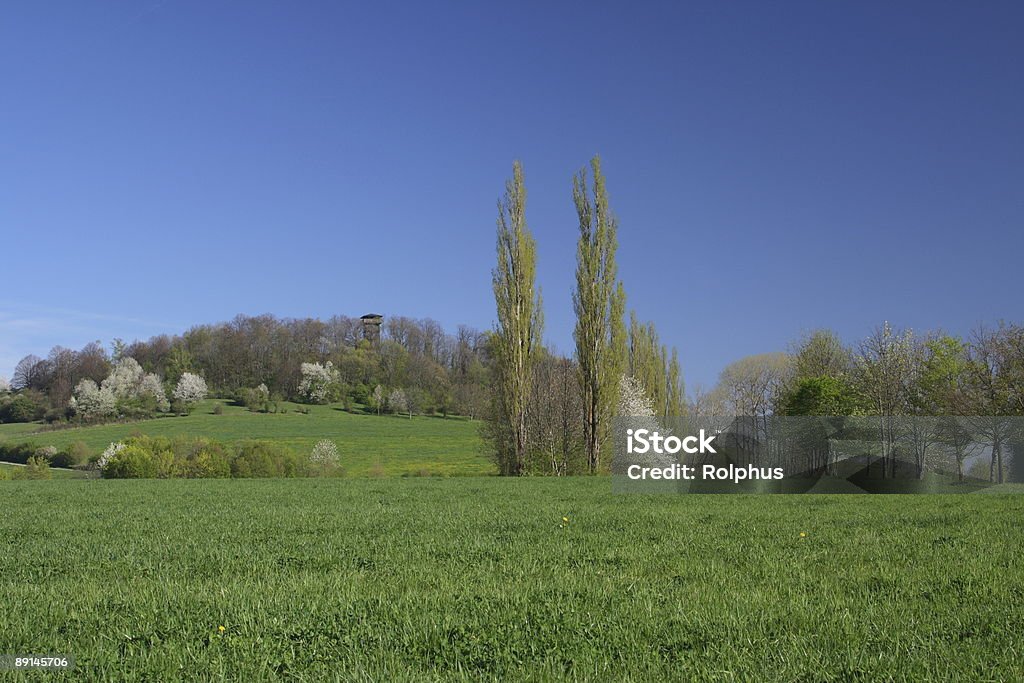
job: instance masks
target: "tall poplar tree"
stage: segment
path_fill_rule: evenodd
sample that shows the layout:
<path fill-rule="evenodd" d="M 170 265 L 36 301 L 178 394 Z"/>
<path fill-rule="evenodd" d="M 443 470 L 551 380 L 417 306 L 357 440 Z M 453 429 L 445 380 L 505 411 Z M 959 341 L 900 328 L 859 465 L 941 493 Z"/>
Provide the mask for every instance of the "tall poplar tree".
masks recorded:
<path fill-rule="evenodd" d="M 536 243 L 526 224 L 525 214 L 526 194 L 522 166 L 517 160 L 513 167 L 513 177 L 507 181 L 504 198 L 498 202 L 497 238 L 497 264 L 492 273 L 493 287 L 497 311 L 497 324 L 494 339 L 497 396 L 501 417 L 507 428 L 508 439 L 499 439 L 496 445 L 502 474 L 516 476 L 523 474 L 526 462 L 528 440 L 527 413 L 529 405 L 532 369 L 540 349 L 543 320 L 540 293 L 535 291 Z"/>
<path fill-rule="evenodd" d="M 627 343 L 624 319 L 625 297 L 623 285 L 618 279 L 615 257 L 617 246 L 617 223 L 610 208 L 599 156 L 595 156 L 591 161 L 593 188 L 588 187 L 585 169 L 581 169 L 573 181 L 573 197 L 578 216 L 580 234 L 578 244 L 576 281 L 573 302 L 577 320 L 574 333 L 584 412 L 584 442 L 589 472 L 594 473 L 601 468 L 601 447 L 607 436 L 617 401 L 620 378 L 626 368 Z"/>

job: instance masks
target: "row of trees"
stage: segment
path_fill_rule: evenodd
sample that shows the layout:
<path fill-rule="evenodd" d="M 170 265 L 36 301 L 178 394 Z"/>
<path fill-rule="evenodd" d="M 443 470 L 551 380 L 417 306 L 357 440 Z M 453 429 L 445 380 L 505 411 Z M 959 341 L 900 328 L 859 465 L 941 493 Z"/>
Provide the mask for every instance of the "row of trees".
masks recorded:
<path fill-rule="evenodd" d="M 740 359 L 723 369 L 717 386 L 709 392 L 698 387 L 690 408 L 692 416 L 735 415 L 754 416 L 766 422 L 769 416 L 871 416 L 876 418 L 877 438 L 881 445 L 880 464 L 884 476 L 895 476 L 900 457 L 896 450 L 900 445 L 909 450 L 921 475 L 930 449 L 941 446 L 954 449 L 960 466 L 967 453 L 981 447 L 989 454 L 989 479 L 1003 483 L 1011 444 L 1017 444 L 1016 452 L 1024 454 L 1016 417 L 1024 416 L 1024 326 L 1002 323 L 994 327 L 980 327 L 965 339 L 941 332 L 916 334 L 911 330 L 898 330 L 886 322 L 854 345 L 846 345 L 834 332 L 823 330 L 807 335 L 788 353 L 761 354 Z M 966 420 L 900 420 L 907 417 L 923 418 L 932 416 L 962 416 Z"/>
<path fill-rule="evenodd" d="M 274 402 L 289 400 L 310 403 L 341 402 L 385 409 L 401 404 L 403 412 L 454 412 L 478 417 L 487 405 L 490 377 L 490 353 L 487 334 L 462 326 L 453 334 L 446 334 L 436 321 L 396 317 L 386 320 L 378 344 L 364 339 L 361 320 L 338 315 L 327 321 L 282 319 L 267 315 L 253 317 L 239 316 L 229 323 L 196 326 L 180 336 L 165 335 L 127 344 L 115 340 L 110 353 L 96 341 L 77 351 L 56 346 L 45 359 L 31 354 L 20 361 L 7 388 L 16 393 L 0 397 L 0 421 L 59 420 L 85 411 L 98 419 L 109 415 L 112 402 L 116 414 L 136 417 L 164 410 L 185 375 L 204 379 L 212 395 L 237 399 L 248 405 L 266 407 Z M 132 381 L 145 382 L 145 387 L 121 390 L 127 383 L 108 379 L 127 359 L 136 364 L 130 368 Z M 374 402 L 373 392 L 378 385 L 388 389 L 384 401 Z"/>
<path fill-rule="evenodd" d="M 654 324 L 640 322 L 633 313 L 627 328 L 624 284 L 618 277 L 616 261 L 618 223 L 611 210 L 599 156 L 590 162 L 591 178 L 583 168 L 573 178 L 572 195 L 578 221 L 576 284 L 572 296 L 576 321 L 574 358 L 560 357 L 541 345 L 543 326 L 542 301 L 535 284 L 536 244 L 525 218 L 526 193 L 522 164 L 515 162 L 502 199 L 498 202 L 497 261 L 492 280 L 498 319 L 492 337 L 494 382 L 485 433 L 502 474 L 515 476 L 537 472 L 560 474 L 576 472 L 595 473 L 605 468 L 612 416 L 620 411 L 620 389 L 624 378 L 630 378 L 630 386 L 650 399 L 651 409 L 663 415 L 681 414 L 686 406 L 678 355 L 660 344 Z"/>

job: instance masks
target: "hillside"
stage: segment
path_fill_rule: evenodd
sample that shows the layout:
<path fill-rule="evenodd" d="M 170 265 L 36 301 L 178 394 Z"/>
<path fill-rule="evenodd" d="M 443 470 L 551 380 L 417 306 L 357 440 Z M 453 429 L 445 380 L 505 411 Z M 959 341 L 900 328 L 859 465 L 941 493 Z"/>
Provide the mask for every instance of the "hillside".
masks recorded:
<path fill-rule="evenodd" d="M 294 404 L 284 404 L 288 412 L 263 414 L 255 413 L 221 400 L 206 400 L 187 417 L 165 417 L 128 423 L 51 430 L 40 424 L 0 424 L 0 443 L 28 442 L 62 448 L 76 441 L 84 442 L 93 452 L 99 452 L 110 443 L 134 434 L 172 437 L 179 435 L 198 436 L 228 442 L 252 439 L 271 440 L 300 453 L 308 453 L 317 441 L 327 438 L 337 444 L 345 474 L 354 476 L 485 475 L 495 473 L 494 465 L 486 458 L 478 431 L 479 423 L 460 417 L 407 417 L 352 414 L 341 410 L 339 406 L 309 406 L 309 414 L 298 413 Z M 213 414 L 218 403 L 222 406 L 223 414 Z"/>

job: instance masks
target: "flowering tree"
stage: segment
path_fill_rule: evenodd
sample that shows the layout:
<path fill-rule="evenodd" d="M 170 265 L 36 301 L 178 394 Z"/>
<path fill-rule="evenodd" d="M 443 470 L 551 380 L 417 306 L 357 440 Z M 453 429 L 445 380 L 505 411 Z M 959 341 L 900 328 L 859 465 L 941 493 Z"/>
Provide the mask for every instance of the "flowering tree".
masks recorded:
<path fill-rule="evenodd" d="M 377 384 L 372 394 L 372 400 L 379 416 L 386 399 L 385 391 L 382 386 Z"/>
<path fill-rule="evenodd" d="M 647 395 L 643 386 L 639 380 L 634 377 L 622 375 L 620 379 L 619 390 L 619 414 L 623 416 L 636 417 L 653 417 L 655 413 L 653 401 Z"/>
<path fill-rule="evenodd" d="M 411 412 L 409 412 L 409 404 L 405 392 L 400 388 L 395 388 L 390 394 L 388 398 L 388 405 L 391 411 L 395 413 L 403 413 L 408 412 L 411 420 Z"/>
<path fill-rule="evenodd" d="M 126 445 L 122 442 L 112 442 L 102 453 L 96 462 L 96 466 L 101 472 L 107 467 L 110 462 Z"/>
<path fill-rule="evenodd" d="M 8 392 L 10 389 L 10 385 L 6 377 L 0 375 L 0 394 Z"/>
<path fill-rule="evenodd" d="M 321 440 L 316 443 L 313 448 L 310 457 L 311 464 L 325 466 L 336 466 L 339 461 L 339 455 L 337 447 L 335 443 L 329 440 Z"/>
<path fill-rule="evenodd" d="M 135 359 L 129 356 L 123 356 L 117 362 L 106 379 L 105 378 L 99 388 L 105 402 L 107 393 L 113 397 L 115 402 L 153 398 L 157 410 L 169 411 L 169 402 L 159 377 L 152 373 L 147 374 Z M 82 400 L 80 396 L 78 400 L 79 405 Z"/>
<path fill-rule="evenodd" d="M 169 411 L 170 405 L 165 392 L 163 386 L 158 377 L 154 373 L 144 375 L 136 390 L 137 396 L 143 398 L 150 395 L 154 398 L 157 410 L 164 412 Z"/>
<path fill-rule="evenodd" d="M 190 409 L 196 403 L 206 398 L 208 391 L 207 385 L 204 379 L 198 375 L 188 372 L 184 372 L 181 376 L 173 393 L 174 399 L 182 402 Z"/>
<path fill-rule="evenodd" d="M 92 420 L 111 416 L 116 413 L 116 397 L 111 389 L 106 384 L 101 388 L 91 379 L 86 378 L 79 382 L 69 404 L 83 419 Z"/>
<path fill-rule="evenodd" d="M 654 402 L 648 395 L 642 383 L 637 378 L 622 374 L 619 385 L 618 416 L 629 418 L 629 423 L 635 428 L 644 428 L 654 431 L 660 431 L 667 434 L 661 427 L 656 417 L 656 412 Z"/>
<path fill-rule="evenodd" d="M 301 370 L 302 377 L 298 389 L 299 393 L 303 399 L 310 403 L 326 403 L 330 395 L 332 387 L 337 383 L 338 374 L 330 360 L 326 364 L 314 363 L 301 363 Z"/>

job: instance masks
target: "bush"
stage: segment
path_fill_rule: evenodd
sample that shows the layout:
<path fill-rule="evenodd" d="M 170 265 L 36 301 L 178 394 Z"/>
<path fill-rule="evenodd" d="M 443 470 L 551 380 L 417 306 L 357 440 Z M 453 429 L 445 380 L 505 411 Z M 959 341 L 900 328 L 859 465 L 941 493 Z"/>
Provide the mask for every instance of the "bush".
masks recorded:
<path fill-rule="evenodd" d="M 0 443 L 0 461 L 22 464 L 26 464 L 29 458 L 33 456 L 37 448 L 36 445 L 26 443 L 18 444 L 6 444 Z"/>
<path fill-rule="evenodd" d="M 185 461 L 183 476 L 194 478 L 228 478 L 232 476 L 232 459 L 230 454 L 222 444 L 210 443 L 202 446 L 189 458 Z"/>
<path fill-rule="evenodd" d="M 43 456 L 31 456 L 25 466 L 21 468 L 15 473 L 14 478 L 20 479 L 41 480 L 46 480 L 51 478 L 51 474 L 49 465 Z"/>
<path fill-rule="evenodd" d="M 214 407 L 212 413 L 215 415 L 222 415 L 224 411 L 222 403 L 217 403 Z"/>
<path fill-rule="evenodd" d="M 45 399 L 41 393 L 33 390 L 26 390 L 0 400 L 0 423 L 20 423 L 36 421 L 43 418 L 46 412 Z"/>
<path fill-rule="evenodd" d="M 305 468 L 301 466 L 297 457 L 290 451 L 278 445 L 268 442 L 253 441 L 244 443 L 239 445 L 231 465 L 231 472 L 234 477 L 254 478 L 277 477 L 293 477 L 306 474 Z"/>
<path fill-rule="evenodd" d="M 66 468 L 71 468 L 80 467 L 88 462 L 91 453 L 87 445 L 83 441 L 78 441 L 67 446 L 64 450 L 57 453 L 50 461 L 51 466 Z"/>
<path fill-rule="evenodd" d="M 137 444 L 127 444 L 111 457 L 102 470 L 103 477 L 120 479 L 127 478 L 154 478 L 157 474 L 157 465 L 152 453 L 142 446 Z"/>
<path fill-rule="evenodd" d="M 252 412 L 270 412 L 271 402 L 271 395 L 268 388 L 265 384 L 260 384 L 258 387 L 241 389 L 237 392 L 236 401 L 240 404 L 248 409 Z"/>

